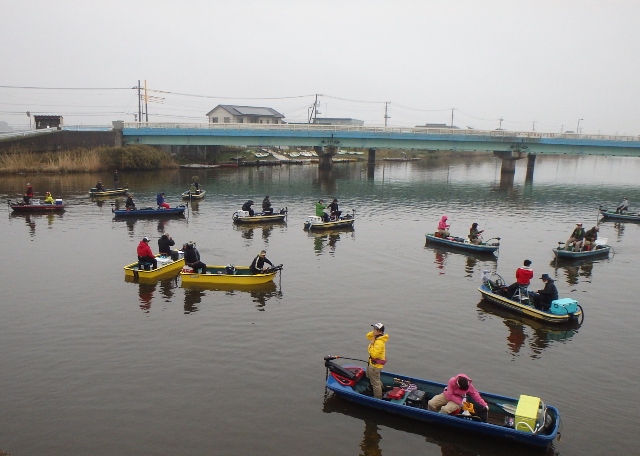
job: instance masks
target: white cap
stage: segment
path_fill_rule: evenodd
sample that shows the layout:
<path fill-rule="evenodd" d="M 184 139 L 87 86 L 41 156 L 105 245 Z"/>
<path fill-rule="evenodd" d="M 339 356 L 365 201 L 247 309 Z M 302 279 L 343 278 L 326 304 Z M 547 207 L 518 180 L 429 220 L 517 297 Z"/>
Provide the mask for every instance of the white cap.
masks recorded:
<path fill-rule="evenodd" d="M 377 323 L 372 325 L 371 325 L 374 329 L 379 330 L 384 330 L 384 325 L 381 323 Z"/>
<path fill-rule="evenodd" d="M 142 240 L 146 242 L 149 242 L 150 240 L 149 238 L 145 236 Z"/>

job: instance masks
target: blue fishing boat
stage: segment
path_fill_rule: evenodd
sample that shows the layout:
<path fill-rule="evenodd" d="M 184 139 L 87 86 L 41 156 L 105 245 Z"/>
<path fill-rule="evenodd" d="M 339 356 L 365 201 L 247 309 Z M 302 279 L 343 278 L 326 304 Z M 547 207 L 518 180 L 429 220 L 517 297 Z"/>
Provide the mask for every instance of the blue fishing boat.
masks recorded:
<path fill-rule="evenodd" d="M 186 209 L 186 205 L 179 205 L 168 209 L 159 207 L 152 207 L 138 208 L 130 210 L 119 210 L 112 207 L 112 213 L 117 217 L 147 217 L 151 218 L 155 217 L 176 216 L 183 215 Z"/>
<path fill-rule="evenodd" d="M 504 291 L 506 284 L 502 277 L 494 272 L 483 276 L 482 285 L 477 289 L 486 301 L 500 306 L 514 313 L 549 323 L 558 324 L 581 324 L 584 318 L 584 313 L 582 308 L 575 299 L 567 298 L 563 298 L 552 301 L 550 309 L 546 311 L 535 308 L 533 304 L 533 299 L 530 299 L 527 290 L 517 290 L 516 295 L 508 297 L 504 296 Z"/>
<path fill-rule="evenodd" d="M 610 211 L 600 206 L 599 210 L 602 215 L 605 219 L 624 221 L 640 222 L 640 213 L 633 212 L 617 213 L 614 211 Z"/>
<path fill-rule="evenodd" d="M 557 436 L 560 423 L 560 416 L 557 408 L 545 404 L 537 397 L 522 395 L 518 399 L 484 392 L 479 392 L 489 406 L 488 414 L 476 414 L 472 411 L 449 415 L 428 410 L 426 404 L 434 396 L 441 393 L 447 385 L 445 384 L 384 371 L 380 372 L 384 390 L 395 389 L 397 399 L 391 399 L 387 394 L 381 399 L 374 398 L 370 392 L 370 385 L 362 367 L 337 364 L 335 360 L 342 357 L 332 356 L 325 356 L 324 360 L 327 371 L 326 387 L 339 397 L 367 407 L 437 425 L 446 426 L 459 430 L 505 439 L 509 441 L 541 448 L 547 448 Z M 469 404 L 474 406 L 464 407 L 475 411 L 480 406 L 469 399 Z"/>
<path fill-rule="evenodd" d="M 491 238 L 478 244 L 474 244 L 470 242 L 468 238 L 464 238 L 451 236 L 441 238 L 439 233 L 425 233 L 426 241 L 434 244 L 446 246 L 455 249 L 478 253 L 494 253 L 499 249 L 500 243 L 500 237 Z"/>

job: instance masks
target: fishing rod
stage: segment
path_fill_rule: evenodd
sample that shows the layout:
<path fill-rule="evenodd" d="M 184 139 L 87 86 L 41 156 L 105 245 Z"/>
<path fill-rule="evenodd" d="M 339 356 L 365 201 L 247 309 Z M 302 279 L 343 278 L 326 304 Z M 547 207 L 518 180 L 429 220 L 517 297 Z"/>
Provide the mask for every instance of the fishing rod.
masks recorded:
<path fill-rule="evenodd" d="M 325 362 L 326 361 L 331 361 L 335 359 L 344 359 L 348 360 L 359 361 L 364 363 L 368 363 L 370 361 L 367 361 L 360 359 L 351 358 L 339 356 L 329 355 L 328 355 L 324 357 Z"/>

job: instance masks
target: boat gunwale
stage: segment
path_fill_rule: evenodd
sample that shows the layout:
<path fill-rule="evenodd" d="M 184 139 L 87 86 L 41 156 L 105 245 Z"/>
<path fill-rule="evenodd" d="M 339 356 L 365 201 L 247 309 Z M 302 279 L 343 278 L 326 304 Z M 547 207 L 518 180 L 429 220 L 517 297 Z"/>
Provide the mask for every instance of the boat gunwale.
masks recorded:
<path fill-rule="evenodd" d="M 430 233 L 426 233 L 425 236 L 428 241 L 432 242 L 437 244 L 450 246 L 452 247 L 480 253 L 495 253 L 499 248 L 499 241 L 497 246 L 482 244 L 478 245 L 474 244 L 461 242 L 437 237 Z"/>

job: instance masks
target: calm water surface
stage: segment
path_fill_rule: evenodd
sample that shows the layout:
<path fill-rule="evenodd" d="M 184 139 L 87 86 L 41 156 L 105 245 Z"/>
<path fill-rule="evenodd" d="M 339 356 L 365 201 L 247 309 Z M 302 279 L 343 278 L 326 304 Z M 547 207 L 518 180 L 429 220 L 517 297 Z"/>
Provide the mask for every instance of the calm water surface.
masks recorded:
<path fill-rule="evenodd" d="M 638 316 L 635 296 L 639 295 L 640 224 L 602 222 L 601 233 L 616 251 L 609 259 L 579 264 L 555 264 L 551 249 L 568 237 L 578 220 L 588 228 L 596 223 L 598 204 L 615 205 L 624 195 L 638 209 L 640 160 L 590 157 L 538 157 L 533 184 L 525 182 L 525 162 L 519 163 L 513 185 L 500 182 L 500 163 L 494 159 L 433 159 L 410 163 L 379 164 L 372 173 L 361 163 L 337 165 L 333 171 L 321 173 L 313 166 L 197 171 L 207 196 L 182 219 L 115 221 L 111 215 L 111 201 L 98 203 L 85 196 L 99 178 L 110 183 L 109 175 L 3 177 L 0 181 L 0 197 L 16 199 L 29 180 L 40 195 L 49 190 L 69 204 L 64 215 L 15 216 L 8 211 L 0 220 L 5 264 L 1 278 L 0 448 L 13 455 L 110 455 L 383 454 L 527 454 L 527 448 L 506 448 L 503 443 L 374 412 L 325 394 L 323 354 L 366 357 L 366 334 L 372 323 L 383 321 L 390 335 L 387 370 L 444 382 L 459 371 L 470 375 L 479 389 L 509 396 L 535 395 L 561 410 L 561 437 L 547 453 L 566 455 L 635 453 L 637 449 L 633 394 L 638 385 Z M 122 267 L 135 260 L 135 249 L 142 236 L 150 236 L 155 252 L 157 238 L 167 231 L 179 244 L 194 239 L 204 260 L 211 264 L 247 264 L 264 247 L 272 261 L 286 266 L 274 284 L 253 291 L 182 289 L 178 278 L 143 284 L 125 282 Z M 586 311 L 582 328 L 563 331 L 507 315 L 480 301 L 477 289 L 483 269 L 495 269 L 509 281 L 525 257 L 533 261 L 536 278 L 546 272 L 556 278 L 561 295 L 575 297 Z M 489 237 L 503 238 L 498 259 L 476 258 L 424 245 L 424 236 L 445 212 L 451 217 L 453 235 L 465 235 L 474 220 Z M 163 191 L 174 205 L 194 174 L 193 170 L 156 173 L 122 173 L 141 207 L 154 204 L 156 192 Z M 304 232 L 301 225 L 319 198 L 338 197 L 344 211 L 356 210 L 355 230 L 315 234 Z M 231 216 L 247 198 L 260 202 L 268 193 L 274 206 L 289 208 L 287 223 L 268 226 L 234 227 Z"/>

